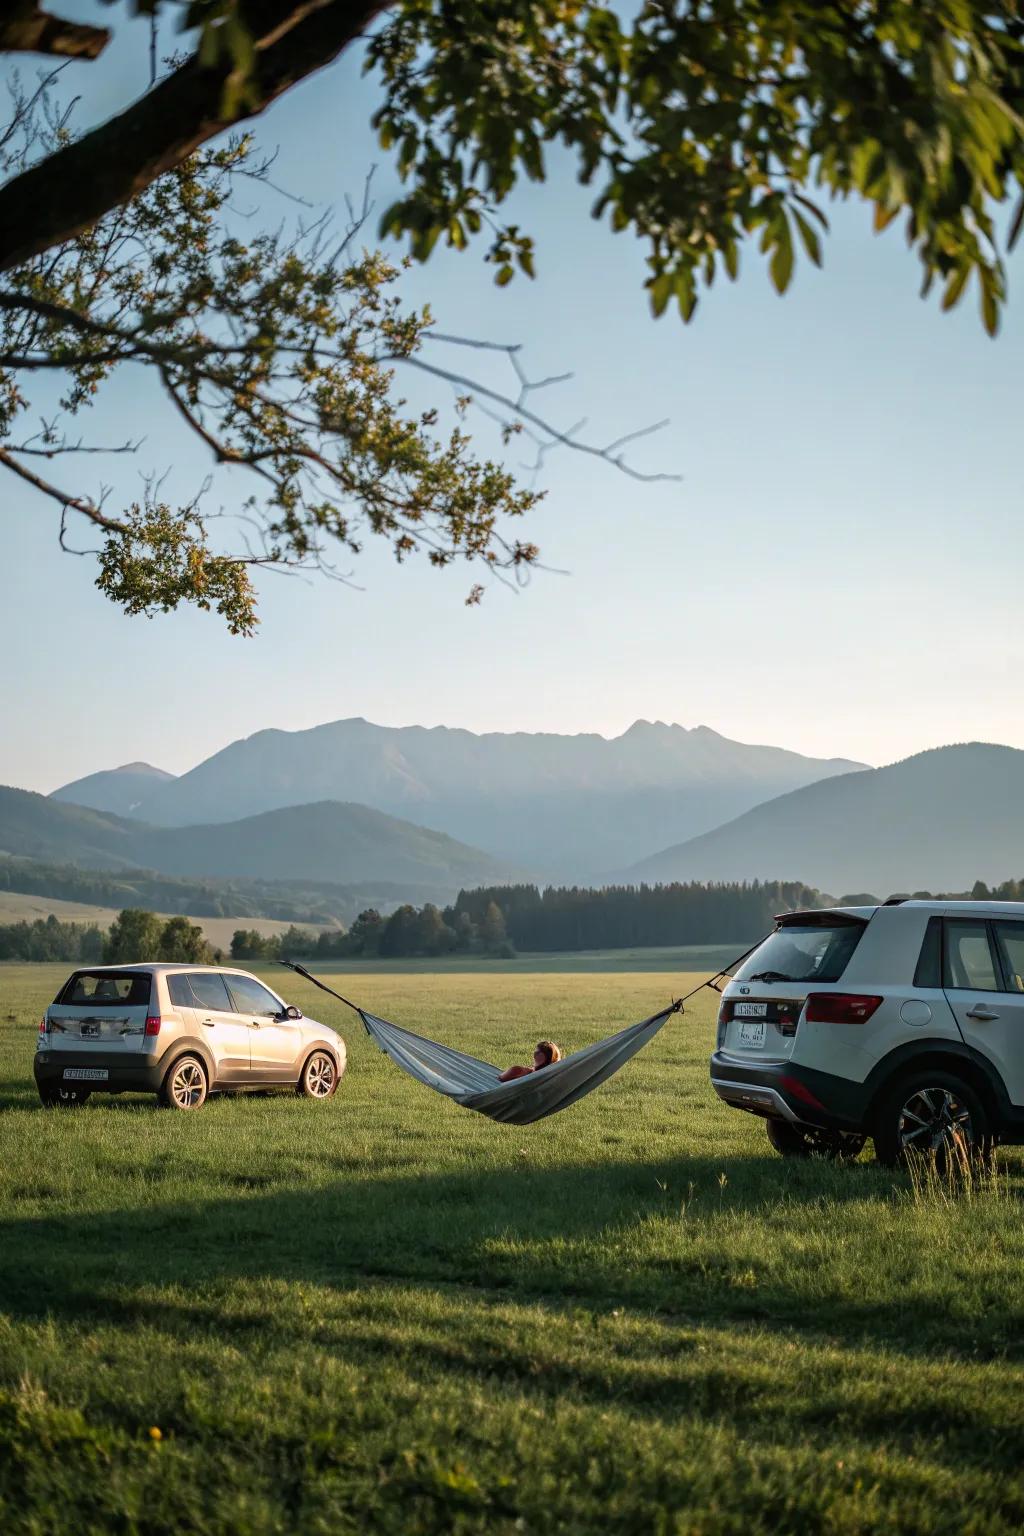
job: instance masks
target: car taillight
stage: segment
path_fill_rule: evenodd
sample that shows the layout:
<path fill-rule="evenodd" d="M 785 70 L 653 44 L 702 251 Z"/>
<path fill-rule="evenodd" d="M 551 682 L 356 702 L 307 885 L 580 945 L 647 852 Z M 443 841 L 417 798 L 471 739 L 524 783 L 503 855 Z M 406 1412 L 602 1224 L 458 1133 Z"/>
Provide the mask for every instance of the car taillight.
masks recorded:
<path fill-rule="evenodd" d="M 883 1002 L 883 997 L 854 994 L 836 993 L 809 994 L 806 1001 L 806 1021 L 837 1024 L 861 1024 L 867 1021 Z"/>
<path fill-rule="evenodd" d="M 723 1001 L 720 1006 L 717 1024 L 716 1049 L 721 1049 L 725 1041 L 727 1024 L 731 1015 L 731 1004 L 727 1001 Z"/>
<path fill-rule="evenodd" d="M 49 1027 L 47 1018 L 44 1014 L 40 1021 L 38 1031 L 40 1035 L 46 1035 L 49 1031 Z"/>
<path fill-rule="evenodd" d="M 146 1018 L 145 1031 L 145 1036 L 157 1036 L 160 1032 L 162 1020 L 159 1016 L 151 1016 Z"/>

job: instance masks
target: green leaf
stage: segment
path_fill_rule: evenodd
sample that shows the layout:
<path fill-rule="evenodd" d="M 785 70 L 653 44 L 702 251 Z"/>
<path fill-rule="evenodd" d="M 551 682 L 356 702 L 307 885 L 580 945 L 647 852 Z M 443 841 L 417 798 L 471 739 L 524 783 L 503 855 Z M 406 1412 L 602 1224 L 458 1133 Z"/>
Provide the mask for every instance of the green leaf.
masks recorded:
<path fill-rule="evenodd" d="M 507 263 L 499 268 L 496 274 L 495 281 L 498 287 L 505 287 L 512 279 L 514 274 L 514 270 L 511 264 Z"/>
<path fill-rule="evenodd" d="M 792 214 L 808 257 L 819 269 L 822 265 L 821 243 L 818 234 L 800 212 L 794 208 Z"/>
<path fill-rule="evenodd" d="M 789 285 L 793 271 L 794 257 L 792 238 L 788 223 L 783 215 L 777 227 L 778 237 L 770 263 L 770 274 L 773 285 L 780 295 L 784 294 Z"/>
<path fill-rule="evenodd" d="M 673 292 L 674 282 L 672 273 L 663 271 L 648 284 L 652 312 L 656 316 L 663 315 Z"/>
<path fill-rule="evenodd" d="M 1017 204 L 1010 227 L 1007 239 L 1007 248 L 1009 252 L 1013 252 L 1021 233 L 1022 227 L 1024 227 L 1024 192 L 1022 192 Z"/>
<path fill-rule="evenodd" d="M 948 283 L 941 302 L 942 311 L 948 311 L 956 305 L 963 293 L 971 272 L 970 266 L 965 265 L 955 271 Z"/>
<path fill-rule="evenodd" d="M 981 288 L 981 310 L 983 323 L 987 333 L 991 337 L 995 337 L 998 331 L 1000 318 L 998 302 L 993 284 L 982 279 Z"/>

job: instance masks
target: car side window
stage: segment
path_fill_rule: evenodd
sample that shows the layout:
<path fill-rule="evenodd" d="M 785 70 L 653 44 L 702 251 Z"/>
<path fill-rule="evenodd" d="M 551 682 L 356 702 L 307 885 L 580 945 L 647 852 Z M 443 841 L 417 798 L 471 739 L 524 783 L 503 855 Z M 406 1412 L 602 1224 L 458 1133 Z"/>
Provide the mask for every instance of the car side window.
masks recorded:
<path fill-rule="evenodd" d="M 187 978 L 197 1005 L 211 1010 L 231 1012 L 235 1010 L 222 976 L 216 972 L 210 973 L 198 972 L 188 974 Z"/>
<path fill-rule="evenodd" d="M 1011 992 L 1024 993 L 1024 923 L 1014 922 L 995 922 L 994 927 L 1007 987 Z"/>
<path fill-rule="evenodd" d="M 227 979 L 237 1012 L 274 1017 L 281 1012 L 282 1004 L 269 990 L 253 978 L 242 976 L 232 975 Z"/>
<path fill-rule="evenodd" d="M 944 985 L 949 989 L 980 991 L 997 991 L 1002 987 L 990 941 L 987 925 L 984 921 L 947 919 L 945 923 L 944 967 Z"/>
<path fill-rule="evenodd" d="M 195 1000 L 190 989 L 187 976 L 183 973 L 169 973 L 166 978 L 169 998 L 173 1006 L 178 1007 L 192 1008 L 195 1004 Z"/>
<path fill-rule="evenodd" d="M 936 916 L 929 918 L 921 950 L 913 980 L 915 987 L 939 989 L 942 985 L 942 919 Z"/>

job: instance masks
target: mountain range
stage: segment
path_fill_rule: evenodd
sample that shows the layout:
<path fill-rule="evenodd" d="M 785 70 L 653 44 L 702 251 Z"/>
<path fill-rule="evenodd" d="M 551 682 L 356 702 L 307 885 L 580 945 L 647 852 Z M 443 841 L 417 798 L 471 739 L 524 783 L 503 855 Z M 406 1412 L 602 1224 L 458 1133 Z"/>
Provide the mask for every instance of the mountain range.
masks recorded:
<path fill-rule="evenodd" d="M 348 719 L 299 733 L 269 730 L 225 748 L 178 778 L 138 762 L 68 784 L 48 798 L 19 791 L 0 791 L 0 851 L 100 868 L 140 866 L 175 876 L 358 883 L 386 881 L 448 896 L 459 887 L 521 879 L 587 883 L 791 879 L 834 891 L 964 890 L 980 879 L 993 883 L 1024 872 L 1024 751 L 983 743 L 945 746 L 878 769 L 737 743 L 706 729 L 637 722 L 622 737 L 483 734 L 444 728 L 386 728 Z"/>
<path fill-rule="evenodd" d="M 225 747 L 177 779 L 138 763 L 70 783 L 54 792 L 53 799 L 97 808 L 159 826 L 177 827 L 229 822 L 283 808 L 329 801 L 355 802 L 485 850 L 504 863 L 531 870 L 540 878 L 593 880 L 645 854 L 700 834 L 768 799 L 822 779 L 865 766 L 845 759 L 814 759 L 775 747 L 737 743 L 708 728 L 636 721 L 622 736 L 477 733 L 445 727 L 382 727 L 362 719 L 347 719 L 300 731 L 265 730 Z"/>
<path fill-rule="evenodd" d="M 623 871 L 624 880 L 653 882 L 796 877 L 822 890 L 890 893 L 926 889 L 933 892 L 968 890 L 977 879 L 996 883 L 1024 872 L 1024 751 L 994 744 L 970 743 L 929 750 L 893 765 L 831 778 L 769 801 L 718 828 L 649 857 Z"/>

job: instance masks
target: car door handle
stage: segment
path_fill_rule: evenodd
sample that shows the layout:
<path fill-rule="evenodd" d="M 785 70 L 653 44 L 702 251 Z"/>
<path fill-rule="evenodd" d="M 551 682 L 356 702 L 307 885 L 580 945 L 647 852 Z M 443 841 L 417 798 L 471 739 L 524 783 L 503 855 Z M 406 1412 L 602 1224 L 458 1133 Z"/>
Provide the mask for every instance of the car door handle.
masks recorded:
<path fill-rule="evenodd" d="M 977 1005 L 973 1008 L 966 1011 L 966 1017 L 980 1021 L 990 1021 L 998 1018 L 1000 1014 L 982 1005 Z"/>
<path fill-rule="evenodd" d="M 214 1026 L 216 1022 L 214 1019 L 207 1018 L 200 1021 L 202 1025 L 212 1027 Z"/>
<path fill-rule="evenodd" d="M 261 1027 L 259 1021 L 253 1020 L 250 1023 L 250 1027 L 254 1029 L 258 1029 Z"/>

